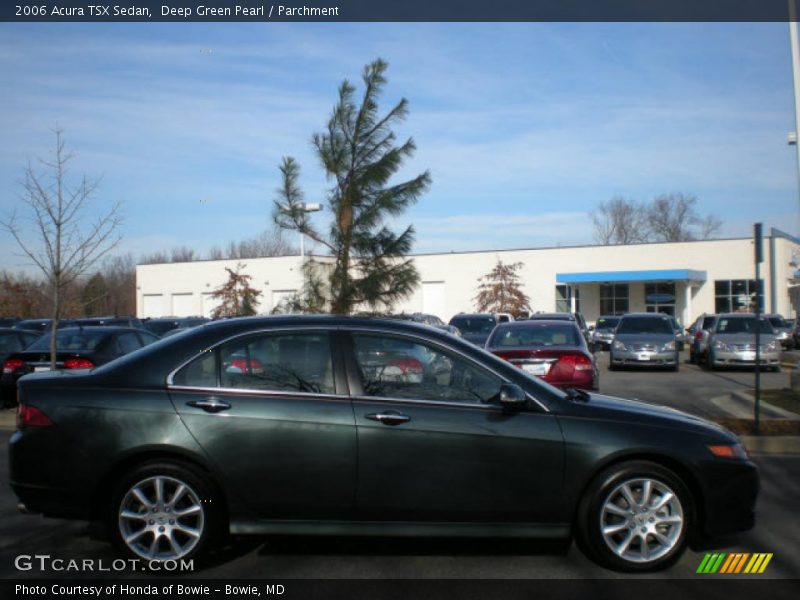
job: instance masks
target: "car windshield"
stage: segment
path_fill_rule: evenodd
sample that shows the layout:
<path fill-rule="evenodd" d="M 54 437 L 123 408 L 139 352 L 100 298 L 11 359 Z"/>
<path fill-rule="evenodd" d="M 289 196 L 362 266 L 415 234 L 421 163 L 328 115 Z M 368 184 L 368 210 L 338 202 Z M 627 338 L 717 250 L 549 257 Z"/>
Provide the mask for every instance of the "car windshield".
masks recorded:
<path fill-rule="evenodd" d="M 462 333 L 469 334 L 488 334 L 493 330 L 496 324 L 494 317 L 488 316 L 478 316 L 474 317 L 456 317 L 451 320 L 450 324 L 458 328 Z"/>
<path fill-rule="evenodd" d="M 726 334 L 755 333 L 757 328 L 755 317 L 732 317 L 728 318 L 720 318 L 717 325 L 716 332 Z M 758 321 L 758 333 L 773 334 L 774 332 L 773 328 L 767 320 L 762 319 Z"/>
<path fill-rule="evenodd" d="M 601 318 L 597 320 L 596 327 L 597 330 L 608 330 L 615 329 L 619 323 L 620 318 Z"/>
<path fill-rule="evenodd" d="M 566 324 L 545 324 L 539 325 L 531 324 L 523 327 L 502 327 L 497 329 L 490 342 L 490 346 L 495 347 L 556 346 L 578 346 L 580 335 L 575 326 Z"/>
<path fill-rule="evenodd" d="M 83 352 L 95 350 L 99 345 L 110 333 L 97 328 L 89 329 L 66 329 L 58 331 L 56 340 L 58 350 L 63 351 L 74 352 L 79 351 Z M 34 342 L 28 349 L 32 351 L 49 351 L 51 335 L 47 333 Z"/>
<path fill-rule="evenodd" d="M 790 326 L 783 318 L 779 316 L 769 317 L 767 318 L 771 325 L 776 328 L 785 328 Z"/>
<path fill-rule="evenodd" d="M 622 319 L 617 329 L 617 334 L 672 334 L 674 331 L 668 317 L 644 317 L 624 318 Z"/>

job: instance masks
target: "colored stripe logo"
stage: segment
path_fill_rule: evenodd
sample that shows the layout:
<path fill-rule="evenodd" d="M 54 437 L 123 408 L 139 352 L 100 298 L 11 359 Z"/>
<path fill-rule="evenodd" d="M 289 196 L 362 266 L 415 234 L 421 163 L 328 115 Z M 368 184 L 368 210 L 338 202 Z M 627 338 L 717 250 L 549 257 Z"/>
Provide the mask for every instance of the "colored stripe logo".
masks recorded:
<path fill-rule="evenodd" d="M 714 553 L 706 555 L 695 572 L 699 574 L 762 574 L 766 569 L 773 556 L 773 553 Z"/>

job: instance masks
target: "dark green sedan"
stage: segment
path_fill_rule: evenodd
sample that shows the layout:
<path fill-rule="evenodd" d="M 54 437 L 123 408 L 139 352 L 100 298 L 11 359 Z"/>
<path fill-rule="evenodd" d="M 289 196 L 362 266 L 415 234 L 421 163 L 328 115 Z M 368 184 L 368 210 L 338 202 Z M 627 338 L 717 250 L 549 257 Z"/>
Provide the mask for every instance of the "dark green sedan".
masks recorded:
<path fill-rule="evenodd" d="M 19 382 L 18 429 L 10 440 L 11 484 L 24 510 L 52 516 L 104 521 L 118 548 L 134 557 L 159 561 L 194 557 L 228 533 L 575 538 L 590 557 L 609 568 L 631 571 L 653 570 L 673 563 L 687 544 L 753 527 L 758 473 L 735 436 L 721 427 L 677 411 L 581 391 L 561 391 L 505 361 L 445 332 L 403 321 L 322 316 L 231 319 L 207 324 L 170 337 L 93 370 L 25 375 Z"/>

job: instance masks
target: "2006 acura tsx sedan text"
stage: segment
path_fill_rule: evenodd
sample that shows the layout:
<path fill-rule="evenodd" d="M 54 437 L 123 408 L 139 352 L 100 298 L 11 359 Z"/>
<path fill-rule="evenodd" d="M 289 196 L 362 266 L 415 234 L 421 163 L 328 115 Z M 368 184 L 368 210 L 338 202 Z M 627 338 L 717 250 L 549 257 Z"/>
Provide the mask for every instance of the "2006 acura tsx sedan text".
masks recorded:
<path fill-rule="evenodd" d="M 735 436 L 719 426 L 677 411 L 582 391 L 557 389 L 511 364 L 445 332 L 404 321 L 324 316 L 238 318 L 210 323 L 163 340 L 92 370 L 28 374 L 19 380 L 18 428 L 10 440 L 11 484 L 24 509 L 46 515 L 103 521 L 120 550 L 134 557 L 157 560 L 193 557 L 227 533 L 574 538 L 589 556 L 606 567 L 634 572 L 662 568 L 675 561 L 688 544 L 753 527 L 758 473 Z"/>

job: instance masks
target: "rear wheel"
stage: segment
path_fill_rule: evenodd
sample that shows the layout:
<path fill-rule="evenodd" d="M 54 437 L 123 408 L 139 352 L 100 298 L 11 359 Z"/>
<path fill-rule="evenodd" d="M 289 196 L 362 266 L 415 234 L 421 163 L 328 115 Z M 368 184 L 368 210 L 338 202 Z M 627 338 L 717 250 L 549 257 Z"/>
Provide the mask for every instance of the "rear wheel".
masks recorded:
<path fill-rule="evenodd" d="M 219 512 L 219 502 L 214 502 L 214 489 L 202 475 L 187 467 L 169 462 L 152 462 L 135 469 L 120 481 L 113 494 L 112 511 L 109 518 L 115 544 L 124 553 L 130 556 L 151 561 L 186 559 L 198 555 L 207 545 L 209 540 L 220 525 Z"/>
<path fill-rule="evenodd" d="M 687 488 L 674 473 L 658 464 L 646 461 L 634 461 L 616 465 L 602 472 L 591 484 L 580 504 L 577 519 L 578 543 L 587 555 L 601 565 L 620 571 L 641 572 L 662 569 L 674 563 L 685 550 L 687 535 L 692 522 L 692 508 Z"/>

